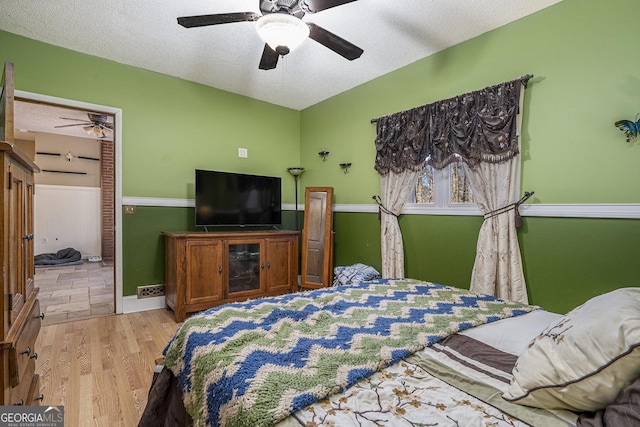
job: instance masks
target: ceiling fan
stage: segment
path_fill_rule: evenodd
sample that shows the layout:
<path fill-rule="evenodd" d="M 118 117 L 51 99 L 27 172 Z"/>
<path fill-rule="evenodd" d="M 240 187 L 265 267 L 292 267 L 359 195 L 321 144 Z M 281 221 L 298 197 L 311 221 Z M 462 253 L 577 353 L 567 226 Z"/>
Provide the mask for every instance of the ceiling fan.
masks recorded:
<path fill-rule="evenodd" d="M 361 56 L 363 50 L 344 39 L 315 24 L 300 20 L 308 13 L 314 13 L 352 2 L 357 0 L 259 0 L 261 15 L 254 12 L 243 12 L 190 16 L 177 18 L 178 23 L 184 27 L 189 28 L 239 22 L 256 21 L 256 28 L 258 32 L 265 41 L 265 45 L 259 65 L 259 69 L 267 70 L 276 68 L 279 57 L 288 54 L 308 37 L 312 39 L 349 60 L 354 60 Z"/>
<path fill-rule="evenodd" d="M 102 114 L 92 113 L 87 113 L 89 119 L 87 120 L 72 118 L 60 117 L 60 119 L 67 120 L 72 120 L 82 122 L 80 123 L 54 126 L 54 128 L 61 128 L 77 126 L 83 126 L 83 130 L 88 134 L 97 138 L 105 138 L 111 133 L 113 126 L 108 120 L 108 116 Z"/>

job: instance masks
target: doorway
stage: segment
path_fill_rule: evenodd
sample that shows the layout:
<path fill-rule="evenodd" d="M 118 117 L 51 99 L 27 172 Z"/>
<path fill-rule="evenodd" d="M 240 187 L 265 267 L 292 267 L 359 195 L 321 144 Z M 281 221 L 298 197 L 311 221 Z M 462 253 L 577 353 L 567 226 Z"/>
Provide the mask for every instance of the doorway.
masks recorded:
<path fill-rule="evenodd" d="M 58 323 L 122 312 L 121 231 L 121 187 L 120 183 L 121 169 L 120 129 L 121 109 L 16 91 L 15 120 L 15 140 L 33 140 L 33 153 L 28 153 L 44 171 L 36 178 L 36 239 L 40 238 L 40 251 L 36 250 L 36 254 L 44 253 L 48 255 L 75 245 L 82 254 L 82 260 L 57 266 L 41 265 L 36 268 L 35 283 L 40 289 L 41 310 L 46 314 L 43 323 Z M 48 208 L 40 217 L 45 223 L 50 210 L 70 209 L 75 223 L 65 229 L 64 224 L 54 224 L 52 233 L 38 233 L 38 203 L 45 203 Z M 75 234 L 75 238 L 67 240 L 62 236 Z M 64 218 L 66 214 L 58 212 L 58 218 Z M 98 114 L 101 123 L 95 123 Z M 38 180 L 42 184 L 39 192 Z"/>

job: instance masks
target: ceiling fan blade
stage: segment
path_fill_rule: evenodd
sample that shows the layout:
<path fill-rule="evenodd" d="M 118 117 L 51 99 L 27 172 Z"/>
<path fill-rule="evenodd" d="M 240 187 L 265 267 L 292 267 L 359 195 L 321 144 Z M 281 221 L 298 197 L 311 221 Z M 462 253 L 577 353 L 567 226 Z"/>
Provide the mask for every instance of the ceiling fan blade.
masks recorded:
<path fill-rule="evenodd" d="M 186 28 L 190 28 L 213 25 L 229 23 L 251 21 L 255 21 L 262 16 L 253 12 L 241 12 L 237 13 L 232 13 L 216 14 L 181 17 L 177 18 L 177 23 Z"/>
<path fill-rule="evenodd" d="M 87 120 L 85 119 L 72 118 L 64 117 L 59 117 L 59 119 L 68 120 L 78 121 L 87 122 Z"/>
<path fill-rule="evenodd" d="M 306 23 L 309 27 L 310 31 L 309 37 L 319 43 L 330 49 L 349 60 L 353 60 L 358 58 L 362 55 L 363 50 L 344 39 L 313 23 Z"/>
<path fill-rule="evenodd" d="M 77 126 L 85 126 L 88 124 L 86 123 L 78 123 L 76 124 L 62 125 L 54 126 L 54 128 L 63 128 Z"/>
<path fill-rule="evenodd" d="M 310 13 L 314 13 L 331 8 L 352 2 L 357 0 L 302 0 L 302 9 Z"/>
<path fill-rule="evenodd" d="M 279 54 L 274 51 L 269 45 L 265 43 L 263 53 L 259 65 L 259 69 L 266 70 L 275 69 L 277 65 L 279 57 Z"/>

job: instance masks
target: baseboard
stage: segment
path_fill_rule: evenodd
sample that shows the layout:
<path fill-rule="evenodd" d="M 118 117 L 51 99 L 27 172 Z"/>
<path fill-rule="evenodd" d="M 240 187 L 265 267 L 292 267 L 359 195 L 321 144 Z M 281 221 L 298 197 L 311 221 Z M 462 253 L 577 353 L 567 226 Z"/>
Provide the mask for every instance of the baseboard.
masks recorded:
<path fill-rule="evenodd" d="M 135 295 L 130 296 L 123 296 L 123 313 L 130 313 L 151 310 L 165 308 L 165 297 L 161 296 L 145 298 L 139 298 Z"/>

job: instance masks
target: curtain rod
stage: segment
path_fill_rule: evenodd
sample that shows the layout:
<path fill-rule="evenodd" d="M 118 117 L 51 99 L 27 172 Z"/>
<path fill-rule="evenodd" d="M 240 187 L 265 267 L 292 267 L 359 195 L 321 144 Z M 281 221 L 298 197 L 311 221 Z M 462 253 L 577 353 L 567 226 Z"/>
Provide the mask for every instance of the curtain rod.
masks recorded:
<path fill-rule="evenodd" d="M 534 77 L 532 74 L 527 74 L 511 81 L 519 80 L 521 81 L 525 88 L 527 88 L 527 84 L 530 79 Z M 391 115 L 400 113 L 412 110 L 413 108 L 410 109 L 401 111 L 401 112 L 392 113 L 387 115 L 382 116 L 377 118 L 371 119 L 371 124 L 376 123 L 381 119 L 387 117 Z M 487 86 L 490 87 L 497 86 L 506 83 L 510 83 L 508 82 L 502 82 L 504 83 L 495 84 L 497 85 Z M 472 92 L 468 92 L 470 93 L 474 92 L 473 90 Z M 413 107 L 416 108 L 420 108 L 418 107 Z M 462 95 L 457 95 L 460 96 Z M 434 101 L 437 102 L 439 101 Z"/>

